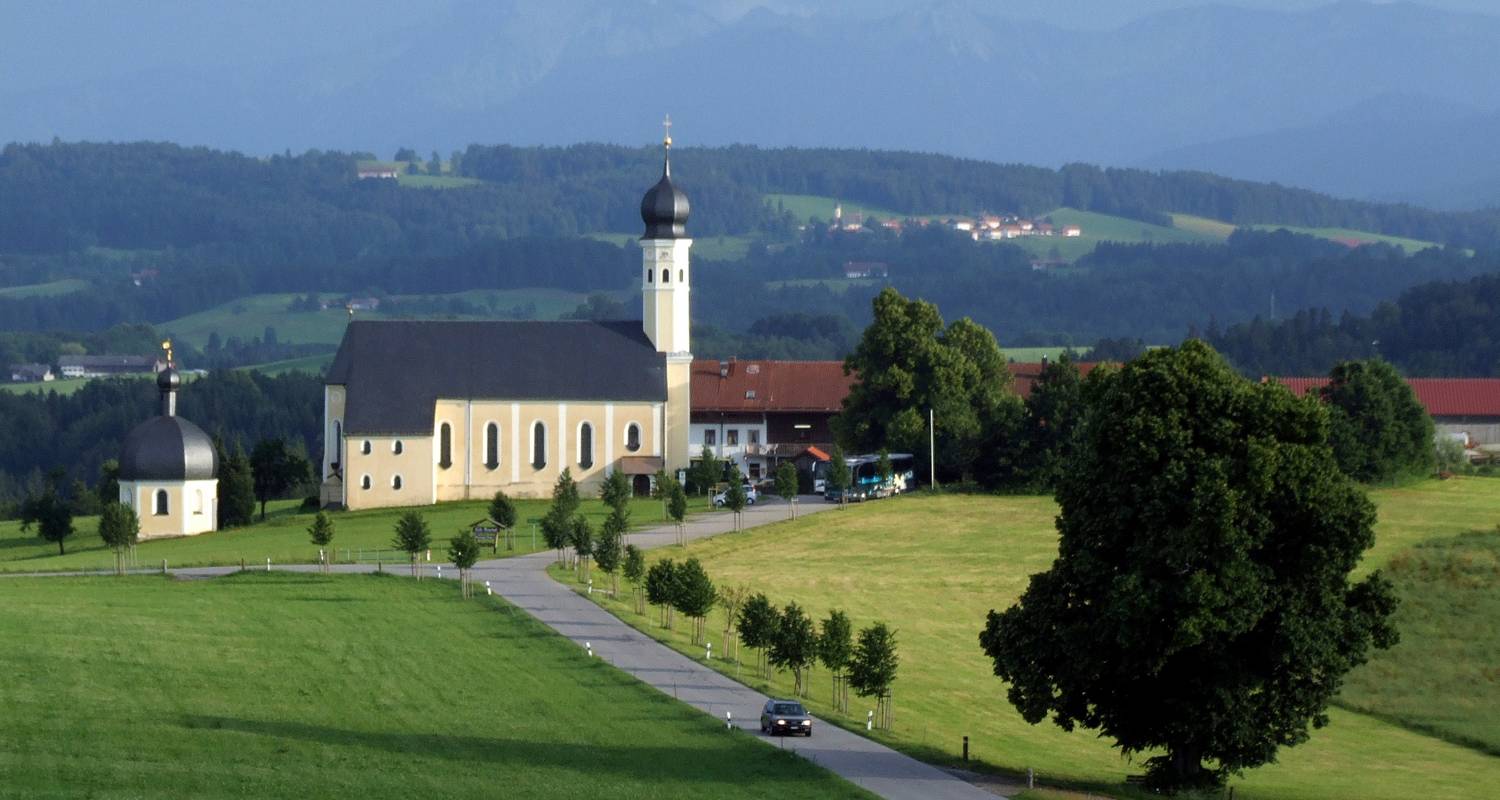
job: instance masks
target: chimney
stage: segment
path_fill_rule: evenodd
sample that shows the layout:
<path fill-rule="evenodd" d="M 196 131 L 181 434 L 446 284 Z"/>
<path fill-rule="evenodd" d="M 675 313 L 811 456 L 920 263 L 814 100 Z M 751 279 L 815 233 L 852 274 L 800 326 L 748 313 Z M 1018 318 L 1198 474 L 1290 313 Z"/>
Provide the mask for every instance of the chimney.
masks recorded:
<path fill-rule="evenodd" d="M 719 374 L 721 378 L 727 378 L 730 373 L 730 362 L 726 360 L 719 360 Z"/>

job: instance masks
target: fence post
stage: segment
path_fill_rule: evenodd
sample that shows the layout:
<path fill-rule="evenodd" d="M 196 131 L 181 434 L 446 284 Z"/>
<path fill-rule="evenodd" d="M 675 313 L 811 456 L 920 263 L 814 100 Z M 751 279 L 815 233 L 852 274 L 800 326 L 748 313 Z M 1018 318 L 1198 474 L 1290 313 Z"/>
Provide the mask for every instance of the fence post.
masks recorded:
<path fill-rule="evenodd" d="M 965 735 L 962 740 L 962 760 L 966 762 L 969 760 L 969 737 Z"/>
<path fill-rule="evenodd" d="M 161 570 L 163 575 L 167 575 L 167 560 L 163 558 Z"/>

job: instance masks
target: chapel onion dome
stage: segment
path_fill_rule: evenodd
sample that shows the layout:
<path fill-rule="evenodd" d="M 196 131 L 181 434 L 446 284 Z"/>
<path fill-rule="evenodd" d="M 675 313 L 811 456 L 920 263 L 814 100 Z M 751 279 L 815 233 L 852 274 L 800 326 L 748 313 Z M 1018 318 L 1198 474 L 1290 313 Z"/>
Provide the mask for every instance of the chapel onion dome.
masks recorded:
<path fill-rule="evenodd" d="M 670 172 L 669 151 L 664 160 L 663 176 L 642 198 L 640 212 L 646 229 L 642 239 L 668 239 L 687 238 L 685 226 L 689 216 L 689 203 L 686 195 L 672 183 Z M 670 148 L 670 138 L 666 145 Z"/>
<path fill-rule="evenodd" d="M 193 423 L 175 415 L 175 395 L 182 382 L 175 368 L 169 366 L 157 375 L 157 384 L 161 394 L 161 414 L 136 426 L 126 436 L 121 453 L 119 479 L 130 481 L 169 481 L 214 479 L 216 475 L 217 457 L 211 440 L 205 432 Z"/>

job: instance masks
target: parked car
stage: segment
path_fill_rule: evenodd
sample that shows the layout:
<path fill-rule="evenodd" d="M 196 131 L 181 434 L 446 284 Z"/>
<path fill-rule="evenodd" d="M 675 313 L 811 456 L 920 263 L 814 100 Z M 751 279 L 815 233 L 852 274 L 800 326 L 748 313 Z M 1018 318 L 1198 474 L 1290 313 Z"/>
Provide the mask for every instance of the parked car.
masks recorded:
<path fill-rule="evenodd" d="M 746 483 L 743 485 L 745 492 L 747 505 L 754 505 L 758 497 L 758 492 L 752 484 Z M 712 501 L 715 507 L 722 507 L 726 505 L 728 489 L 725 489 L 713 495 Z"/>
<path fill-rule="evenodd" d="M 794 700 L 773 699 L 767 700 L 760 718 L 761 731 L 769 735 L 803 734 L 812 737 L 812 720 L 801 703 Z"/>

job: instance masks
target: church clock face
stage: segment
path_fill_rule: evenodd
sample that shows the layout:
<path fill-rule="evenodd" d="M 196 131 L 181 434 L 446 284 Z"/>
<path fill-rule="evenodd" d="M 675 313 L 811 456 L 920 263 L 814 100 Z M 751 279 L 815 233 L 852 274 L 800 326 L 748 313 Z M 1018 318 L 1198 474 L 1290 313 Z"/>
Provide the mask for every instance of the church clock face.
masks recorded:
<path fill-rule="evenodd" d="M 664 260 L 668 259 L 670 254 L 668 250 L 664 249 L 658 249 L 656 255 L 659 260 Z"/>

